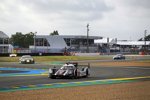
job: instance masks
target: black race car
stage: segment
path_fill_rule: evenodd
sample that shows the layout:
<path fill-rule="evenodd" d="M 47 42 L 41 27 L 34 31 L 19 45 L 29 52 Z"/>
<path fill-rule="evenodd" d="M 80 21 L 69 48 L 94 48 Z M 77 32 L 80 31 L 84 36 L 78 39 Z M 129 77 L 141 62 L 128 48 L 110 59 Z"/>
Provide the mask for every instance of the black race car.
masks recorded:
<path fill-rule="evenodd" d="M 89 72 L 91 71 L 89 70 L 90 66 L 88 63 L 88 66 L 85 66 L 80 69 L 78 65 L 78 63 L 67 63 L 65 64 L 61 67 L 59 68 L 55 68 L 57 67 L 51 68 L 49 69 L 49 73 L 48 77 L 53 79 L 58 78 L 78 78 L 83 77 L 87 77 L 91 74 Z"/>

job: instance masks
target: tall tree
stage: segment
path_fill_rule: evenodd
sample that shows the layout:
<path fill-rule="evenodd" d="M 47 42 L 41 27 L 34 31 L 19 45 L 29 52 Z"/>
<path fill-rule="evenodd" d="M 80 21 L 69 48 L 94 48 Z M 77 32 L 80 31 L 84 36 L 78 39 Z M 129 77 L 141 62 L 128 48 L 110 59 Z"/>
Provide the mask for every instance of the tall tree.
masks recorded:
<path fill-rule="evenodd" d="M 17 33 L 12 35 L 10 41 L 11 39 L 11 43 L 13 46 L 22 47 L 23 47 L 24 42 L 23 44 L 24 40 L 24 35 L 20 32 L 15 32 Z"/>
<path fill-rule="evenodd" d="M 150 35 L 148 35 L 144 38 L 140 38 L 139 41 L 145 41 L 143 40 L 150 41 Z"/>
<path fill-rule="evenodd" d="M 34 33 L 32 32 L 25 34 L 20 33 L 22 32 L 15 32 L 17 33 L 12 35 L 10 41 L 11 39 L 11 44 L 14 46 L 21 48 L 29 48 L 29 45 L 33 45 L 34 41 L 34 37 L 33 39 L 34 35 Z"/>
<path fill-rule="evenodd" d="M 58 31 L 56 30 L 55 32 L 55 30 L 51 33 L 49 34 L 52 35 L 59 35 Z"/>
<path fill-rule="evenodd" d="M 29 48 L 29 46 L 34 44 L 34 38 L 33 38 L 35 33 L 31 32 L 29 33 L 28 33 L 24 35 L 24 46 L 25 48 Z"/>

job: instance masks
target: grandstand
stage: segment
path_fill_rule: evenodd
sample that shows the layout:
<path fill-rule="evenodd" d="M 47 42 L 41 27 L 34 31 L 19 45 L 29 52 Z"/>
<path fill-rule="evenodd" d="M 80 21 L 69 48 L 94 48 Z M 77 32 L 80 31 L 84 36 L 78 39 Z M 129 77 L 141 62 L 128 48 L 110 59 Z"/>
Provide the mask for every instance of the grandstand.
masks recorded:
<path fill-rule="evenodd" d="M 32 46 L 30 46 L 30 50 L 33 52 L 50 53 L 60 53 L 65 51 L 66 50 L 70 52 L 86 52 L 87 48 L 87 36 L 84 36 L 80 35 L 82 36 L 68 35 L 52 35 L 54 36 L 50 35 L 38 35 L 34 37 L 35 41 L 34 45 Z M 89 42 L 89 51 L 91 52 L 95 52 L 97 51 L 97 47 L 94 43 L 94 40 L 97 39 L 102 39 L 102 37 L 94 36 L 89 36 L 88 40 Z"/>

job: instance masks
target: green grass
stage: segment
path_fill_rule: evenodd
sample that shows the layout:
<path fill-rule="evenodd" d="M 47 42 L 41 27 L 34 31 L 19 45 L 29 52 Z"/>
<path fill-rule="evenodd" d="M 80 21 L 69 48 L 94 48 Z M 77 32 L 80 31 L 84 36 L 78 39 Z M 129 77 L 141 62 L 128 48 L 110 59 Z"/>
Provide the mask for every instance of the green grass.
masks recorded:
<path fill-rule="evenodd" d="M 32 57 L 34 58 L 36 62 L 45 62 L 60 61 L 71 61 L 74 60 L 72 61 L 81 60 L 98 60 L 109 59 L 113 59 L 111 57 L 105 56 L 36 56 Z M 20 57 L 0 57 L 0 62 L 18 62 Z"/>
<path fill-rule="evenodd" d="M 150 59 L 146 59 L 146 60 L 139 61 L 139 62 L 150 63 Z"/>
<path fill-rule="evenodd" d="M 78 61 L 85 60 L 108 60 L 112 59 L 113 56 L 109 55 L 110 56 L 106 55 L 103 55 L 105 56 L 101 55 L 99 56 L 33 56 L 33 57 L 35 60 L 35 62 L 47 62 L 62 61 L 73 61 L 80 60 Z M 0 62 L 18 62 L 20 57 L 0 57 Z M 141 61 L 148 62 L 150 61 L 150 56 L 142 56 L 138 57 L 134 56 L 136 57 L 127 57 L 127 59 L 134 59 L 132 60 L 140 58 L 144 58 L 146 59 Z"/>
<path fill-rule="evenodd" d="M 0 62 L 14 62 L 19 61 L 19 57 L 0 57 Z"/>

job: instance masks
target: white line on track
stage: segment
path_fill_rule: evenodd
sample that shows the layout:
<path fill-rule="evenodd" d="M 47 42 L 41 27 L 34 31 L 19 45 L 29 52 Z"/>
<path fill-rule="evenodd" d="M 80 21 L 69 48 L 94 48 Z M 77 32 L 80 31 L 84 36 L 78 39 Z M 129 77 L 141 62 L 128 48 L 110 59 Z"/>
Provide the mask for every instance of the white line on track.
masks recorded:
<path fill-rule="evenodd" d="M 150 68 L 146 68 L 138 67 L 123 67 L 122 68 L 126 68 L 137 69 L 150 69 Z M 120 67 L 118 67 L 120 68 L 122 67 Z"/>
<path fill-rule="evenodd" d="M 118 68 L 131 69 L 148 69 L 149 71 L 150 67 L 149 68 L 145 66 L 146 67 L 139 67 L 141 66 L 137 67 L 135 67 L 133 66 L 134 67 L 130 66 L 132 67 L 122 66 L 118 67 L 120 66 L 116 67 L 118 66 L 113 66 L 109 67 L 111 66 L 108 66 L 104 67 L 106 66 L 102 66 L 97 68 Z M 96 67 L 95 65 L 94 67 Z M 91 68 L 92 68 L 92 67 L 91 66 Z"/>

